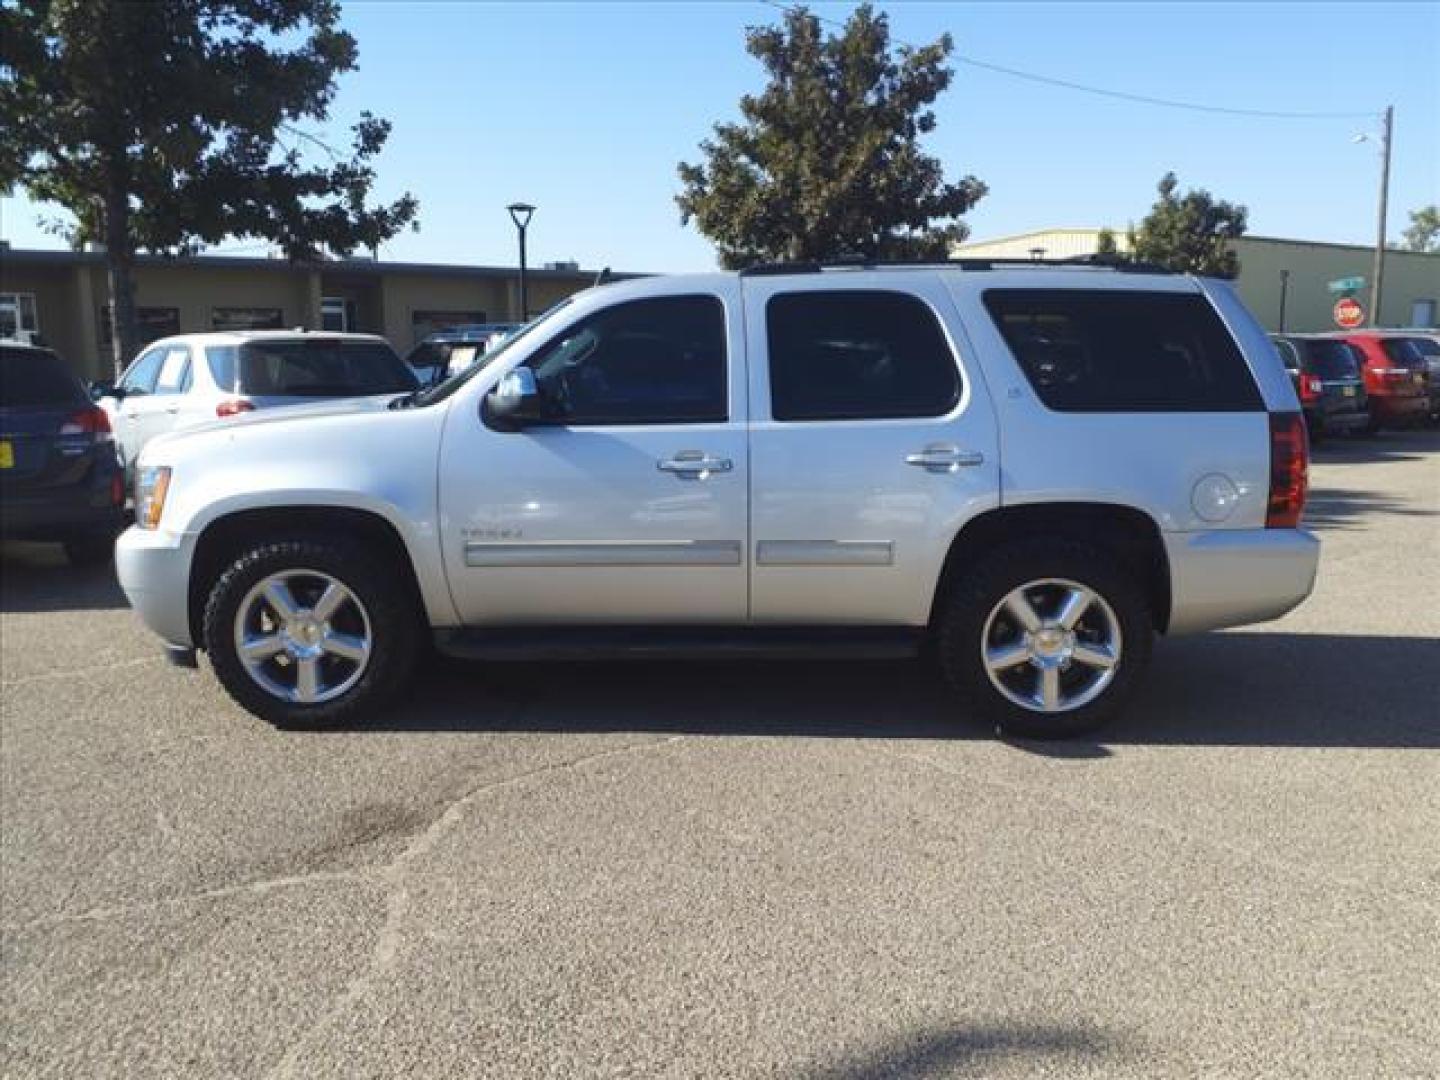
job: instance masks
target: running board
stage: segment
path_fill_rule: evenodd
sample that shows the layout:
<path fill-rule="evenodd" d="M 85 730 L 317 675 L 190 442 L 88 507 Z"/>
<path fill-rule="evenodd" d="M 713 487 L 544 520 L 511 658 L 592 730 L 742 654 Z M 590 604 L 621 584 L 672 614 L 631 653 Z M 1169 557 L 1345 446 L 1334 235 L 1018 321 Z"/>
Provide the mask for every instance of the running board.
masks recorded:
<path fill-rule="evenodd" d="M 435 632 L 436 649 L 445 655 L 462 659 L 508 661 L 533 660 L 689 659 L 888 659 L 912 657 L 920 652 L 925 629 L 917 627 L 771 627 L 625 626 L 528 627 L 445 630 Z"/>

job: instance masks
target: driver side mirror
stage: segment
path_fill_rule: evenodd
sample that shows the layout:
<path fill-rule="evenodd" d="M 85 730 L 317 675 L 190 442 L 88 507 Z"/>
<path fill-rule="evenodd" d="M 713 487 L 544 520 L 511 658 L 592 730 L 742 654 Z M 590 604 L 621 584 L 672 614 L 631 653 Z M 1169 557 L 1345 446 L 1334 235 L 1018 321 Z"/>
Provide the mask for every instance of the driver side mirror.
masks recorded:
<path fill-rule="evenodd" d="M 526 367 L 519 367 L 502 378 L 495 388 L 484 399 L 484 418 L 487 424 L 497 431 L 513 432 L 521 430 L 526 426 L 544 421 L 542 401 L 533 371 Z"/>

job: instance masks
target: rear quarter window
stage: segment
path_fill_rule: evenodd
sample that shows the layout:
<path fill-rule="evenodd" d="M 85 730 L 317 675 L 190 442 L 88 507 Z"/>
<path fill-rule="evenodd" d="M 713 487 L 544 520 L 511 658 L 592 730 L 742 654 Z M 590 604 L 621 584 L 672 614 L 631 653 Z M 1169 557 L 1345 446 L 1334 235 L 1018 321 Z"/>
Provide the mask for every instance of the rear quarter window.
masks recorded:
<path fill-rule="evenodd" d="M 997 290 L 985 291 L 984 304 L 1031 386 L 1046 407 L 1059 412 L 1229 412 L 1262 411 L 1265 406 L 1243 355 L 1209 302 L 1202 295 L 1132 290 Z"/>

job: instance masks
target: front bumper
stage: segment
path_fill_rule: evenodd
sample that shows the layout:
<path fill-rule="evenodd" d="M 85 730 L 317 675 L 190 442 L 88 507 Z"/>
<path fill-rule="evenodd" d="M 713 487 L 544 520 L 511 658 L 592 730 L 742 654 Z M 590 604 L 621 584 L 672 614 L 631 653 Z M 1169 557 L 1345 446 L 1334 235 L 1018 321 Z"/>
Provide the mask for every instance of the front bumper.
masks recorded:
<path fill-rule="evenodd" d="M 1300 604 L 1312 591 L 1318 566 L 1320 542 L 1313 534 L 1301 529 L 1246 529 L 1163 534 L 1170 567 L 1172 599 L 1169 634 L 1184 634 L 1267 621 L 1282 616 Z"/>
<path fill-rule="evenodd" d="M 147 530 L 131 527 L 120 536 L 115 553 L 117 576 L 127 598 L 146 626 L 162 638 L 168 646 L 194 647 L 190 628 L 188 595 L 190 568 L 194 547 L 194 537 L 160 530 Z"/>

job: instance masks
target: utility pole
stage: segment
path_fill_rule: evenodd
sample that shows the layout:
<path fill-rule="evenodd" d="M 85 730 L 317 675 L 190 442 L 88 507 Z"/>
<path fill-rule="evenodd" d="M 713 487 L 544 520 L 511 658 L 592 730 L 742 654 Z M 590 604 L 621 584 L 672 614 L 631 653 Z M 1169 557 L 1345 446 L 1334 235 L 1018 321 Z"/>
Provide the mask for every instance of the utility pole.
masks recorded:
<path fill-rule="evenodd" d="M 1290 273 L 1288 269 L 1280 269 L 1281 293 L 1279 307 L 1279 332 L 1284 333 L 1286 329 L 1286 308 Z"/>
<path fill-rule="evenodd" d="M 1383 291 L 1383 284 L 1389 180 L 1394 108 L 1392 104 L 1386 107 L 1383 117 L 1380 149 L 1382 161 L 1378 211 L 1378 233 L 1374 259 L 1370 300 L 1370 323 L 1373 328 L 1379 326 Z"/>

